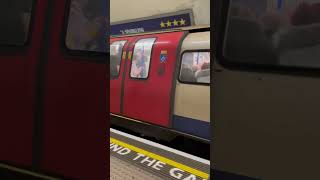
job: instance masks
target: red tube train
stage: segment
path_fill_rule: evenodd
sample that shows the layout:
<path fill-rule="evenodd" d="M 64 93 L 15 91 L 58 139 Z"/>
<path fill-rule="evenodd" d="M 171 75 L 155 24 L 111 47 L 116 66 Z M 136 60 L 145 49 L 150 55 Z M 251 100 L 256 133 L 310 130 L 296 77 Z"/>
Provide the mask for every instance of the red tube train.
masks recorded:
<path fill-rule="evenodd" d="M 0 118 L 0 168 L 12 166 L 75 179 L 107 179 L 108 171 L 108 161 L 106 141 L 107 122 L 105 118 L 107 81 L 106 72 L 107 45 L 105 39 L 107 12 L 107 1 L 93 0 L 89 1 L 65 0 L 2 0 L 0 4 L 0 81 L 1 85 L 0 92 L 0 105 L 1 109 Z"/>
<path fill-rule="evenodd" d="M 167 31 L 155 32 L 141 34 L 111 37 L 110 42 L 110 102 L 111 122 L 116 125 L 125 127 L 130 129 L 153 137 L 166 136 L 165 131 L 207 141 L 208 142 L 210 138 L 209 126 L 210 122 L 210 34 L 209 27 L 191 27 Z"/>

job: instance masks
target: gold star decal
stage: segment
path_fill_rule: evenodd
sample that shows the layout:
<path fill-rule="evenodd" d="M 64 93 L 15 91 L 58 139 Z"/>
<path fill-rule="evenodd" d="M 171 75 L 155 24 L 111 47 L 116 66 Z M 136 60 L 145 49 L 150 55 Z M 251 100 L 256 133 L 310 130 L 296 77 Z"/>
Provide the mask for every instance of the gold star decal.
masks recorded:
<path fill-rule="evenodd" d="M 181 18 L 180 23 L 180 25 L 185 25 L 185 20 Z"/>
<path fill-rule="evenodd" d="M 168 19 L 167 23 L 167 27 L 170 27 L 171 25 L 171 23 Z"/>
<path fill-rule="evenodd" d="M 161 21 L 160 25 L 162 29 L 163 28 L 165 27 L 165 23 Z"/>
<path fill-rule="evenodd" d="M 174 26 L 178 26 L 179 25 L 177 20 L 175 19 L 174 18 L 173 24 Z"/>

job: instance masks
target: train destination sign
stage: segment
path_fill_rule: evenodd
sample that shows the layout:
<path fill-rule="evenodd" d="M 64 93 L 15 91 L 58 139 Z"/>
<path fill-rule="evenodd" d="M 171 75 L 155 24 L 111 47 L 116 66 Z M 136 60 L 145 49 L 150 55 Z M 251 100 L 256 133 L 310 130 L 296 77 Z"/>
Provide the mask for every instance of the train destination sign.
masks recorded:
<path fill-rule="evenodd" d="M 111 23 L 110 32 L 111 35 L 121 35 L 146 32 L 170 29 L 181 27 L 185 27 L 194 25 L 193 19 L 193 15 L 191 9 L 190 11 L 188 10 L 189 11 L 176 12 L 178 13 L 151 17 L 142 19 L 138 19 L 130 21 L 114 23 Z"/>

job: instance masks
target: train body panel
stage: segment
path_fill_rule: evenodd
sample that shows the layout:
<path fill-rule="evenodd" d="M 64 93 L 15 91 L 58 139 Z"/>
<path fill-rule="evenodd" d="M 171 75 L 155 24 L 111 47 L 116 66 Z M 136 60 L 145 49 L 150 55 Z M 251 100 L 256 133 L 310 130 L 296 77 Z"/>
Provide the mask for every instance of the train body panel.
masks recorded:
<path fill-rule="evenodd" d="M 182 84 L 177 84 L 175 100 L 175 107 L 173 119 L 173 128 L 180 131 L 190 134 L 202 137 L 203 138 L 209 139 L 210 135 L 210 88 L 203 86 L 198 87 L 195 85 Z"/>
<path fill-rule="evenodd" d="M 110 81 L 111 88 L 110 98 L 121 102 L 111 102 L 110 112 L 125 117 L 136 119 L 136 120 L 172 129 L 198 137 L 209 139 L 210 110 L 210 97 L 209 93 L 210 85 L 210 69 L 206 69 L 205 83 L 184 83 L 179 81 L 178 77 L 181 70 L 181 60 L 184 53 L 192 52 L 196 53 L 200 52 L 201 58 L 203 53 L 209 54 L 210 44 L 210 32 L 206 32 L 190 33 L 186 30 L 178 31 L 158 33 L 153 33 L 114 37 L 110 39 L 111 44 L 110 48 L 111 60 L 118 63 L 110 62 L 111 76 L 115 75 Z M 134 67 L 134 62 L 140 47 L 144 51 L 142 59 L 152 59 L 145 65 L 149 68 L 144 76 L 137 77 L 133 77 Z M 124 41 L 129 41 L 124 45 L 116 45 Z"/>
<path fill-rule="evenodd" d="M 1 63 L 0 70 L 0 104 L 1 108 L 0 119 L 0 157 L 1 173 L 11 172 L 9 177 L 14 177 L 22 172 L 16 168 L 44 173 L 50 175 L 64 177 L 58 179 L 107 179 L 108 156 L 105 145 L 107 139 L 108 120 L 106 116 L 107 83 L 106 70 L 107 46 L 105 35 L 107 28 L 105 23 L 96 23 L 95 19 L 107 20 L 108 9 L 106 1 L 94 0 L 88 2 L 71 0 L 27 0 L 23 1 L 17 0 L 12 0 L 0 2 L 0 59 Z M 87 19 L 83 14 L 92 14 L 91 19 Z"/>
<path fill-rule="evenodd" d="M 260 179 L 320 179 L 318 168 L 320 146 L 319 141 L 320 133 L 319 128 L 320 84 L 319 67 L 320 57 L 319 53 L 320 49 L 319 33 L 320 1 L 278 1 L 281 6 L 273 7 L 271 1 L 267 4 L 263 1 L 254 1 L 241 0 L 237 1 L 214 1 L 214 7 L 216 28 L 215 35 L 214 49 L 216 57 L 214 74 L 215 83 L 213 103 L 214 103 L 213 113 L 215 124 L 212 128 L 214 132 L 214 141 L 211 147 L 211 159 L 215 164 L 215 171 L 221 171 L 225 174 L 235 174 Z M 253 19 L 244 13 L 233 13 L 248 9 L 252 12 L 258 12 Z M 313 12 L 311 16 L 307 16 L 308 12 Z M 279 23 L 275 29 L 274 22 Z M 229 179 L 225 177 L 220 179 Z"/>
<path fill-rule="evenodd" d="M 199 121 L 210 122 L 210 90 L 207 86 L 202 86 L 190 85 L 177 82 L 176 92 L 175 99 L 174 111 L 174 115 L 188 117 L 199 120 Z M 190 96 L 193 94 L 195 96 Z"/>
<path fill-rule="evenodd" d="M 127 54 L 125 63 L 120 70 L 120 74 L 124 74 L 118 78 L 110 81 L 112 86 L 116 81 L 121 82 L 123 87 L 121 97 L 122 95 L 121 110 L 120 114 L 147 122 L 167 127 L 170 125 L 170 107 L 173 76 L 176 63 L 177 49 L 180 41 L 184 33 L 182 32 L 175 32 L 169 33 L 147 35 L 143 35 L 133 39 L 125 54 Z M 135 59 L 140 53 L 142 53 L 146 64 L 145 74 L 136 76 L 134 73 L 135 63 Z M 111 88 L 111 94 L 114 94 L 116 89 Z M 112 106 L 110 112 L 117 113 L 116 111 L 112 111 Z"/>
<path fill-rule="evenodd" d="M 53 8 L 50 21 L 50 30 L 48 33 L 48 45 L 45 70 L 43 84 L 44 94 L 42 128 L 45 130 L 43 132 L 40 163 L 42 169 L 51 172 L 75 179 L 106 179 L 108 176 L 107 166 L 109 158 L 105 148 L 106 136 L 109 127 L 107 125 L 108 119 L 105 118 L 107 105 L 104 101 L 107 99 L 106 88 L 108 90 L 106 74 L 107 73 L 105 60 L 107 57 L 106 50 L 107 46 L 102 44 L 96 51 L 86 46 L 81 46 L 85 39 L 75 33 L 90 31 L 80 25 L 83 31 L 78 31 L 79 27 L 78 21 L 84 21 L 83 17 L 72 13 L 80 4 L 76 1 L 60 0 L 50 2 L 49 7 Z M 102 14 L 105 10 L 98 8 L 102 6 L 106 7 L 106 1 L 92 0 L 89 5 L 96 7 L 92 11 L 98 14 Z M 101 36 L 96 37 L 98 40 L 104 38 L 104 32 Z M 68 37 L 72 37 L 77 39 L 74 41 L 70 41 Z M 105 31 L 107 27 L 99 27 Z M 91 25 L 90 28 L 95 27 Z"/>
<path fill-rule="evenodd" d="M 118 51 L 121 51 L 121 53 L 113 58 L 111 56 L 111 62 L 115 61 L 116 65 L 114 66 L 118 66 L 114 69 L 110 69 L 110 71 L 115 71 L 110 73 L 111 74 L 110 81 L 110 112 L 112 112 L 116 114 L 120 114 L 121 105 L 122 87 L 124 74 L 123 74 L 125 67 L 125 61 L 127 56 L 127 52 L 129 45 L 135 37 L 126 37 L 124 38 L 119 38 L 110 40 L 111 45 L 110 48 L 111 49 L 113 48 Z M 119 67 L 119 71 L 118 69 L 115 69 Z"/>
<path fill-rule="evenodd" d="M 133 67 L 127 65 L 127 70 L 124 87 L 124 107 L 123 112 L 125 116 L 132 117 L 143 120 L 147 122 L 167 127 L 170 127 L 170 104 L 172 96 L 171 95 L 173 76 L 176 63 L 178 45 L 183 35 L 183 32 L 176 32 L 172 33 L 168 33 L 153 35 L 142 36 L 137 39 L 136 42 L 147 38 L 151 40 L 153 37 L 155 41 L 151 53 L 151 59 L 148 78 L 144 80 L 131 77 L 132 73 Z M 133 53 L 132 60 L 128 59 L 131 65 L 135 57 L 135 50 L 131 49 Z M 137 47 L 136 43 L 133 48 Z"/>
<path fill-rule="evenodd" d="M 210 48 L 210 32 L 208 31 L 206 32 L 197 32 L 188 34 L 188 35 L 184 40 L 181 48 L 181 52 L 189 50 L 209 50 Z"/>
<path fill-rule="evenodd" d="M 173 125 L 175 129 L 188 133 L 202 137 L 208 139 L 210 134 L 209 128 L 210 122 L 210 85 L 200 85 L 196 83 L 183 83 L 177 78 L 176 84 L 175 97 L 174 112 Z M 185 53 L 191 52 L 195 53 L 200 52 L 209 52 L 210 46 L 210 32 L 199 32 L 197 33 L 191 33 L 184 39 L 181 50 L 181 56 L 183 59 Z M 207 74 L 207 79 L 208 77 L 210 83 L 210 74 Z"/>
<path fill-rule="evenodd" d="M 7 12 L 7 17 L 0 16 L 1 25 L 8 28 L 1 28 L 0 43 L 0 59 L 1 63 L 0 70 L 0 81 L 1 85 L 0 94 L 0 103 L 1 109 L 0 118 L 1 122 L 0 127 L 0 161 L 11 164 L 18 164 L 28 166 L 32 165 L 32 151 L 33 135 L 34 119 L 36 91 L 36 82 L 37 66 L 39 62 L 39 49 L 41 45 L 44 22 L 45 9 L 47 2 L 43 1 L 38 2 L 34 5 L 33 1 L 29 1 L 22 3 L 25 8 L 29 9 L 32 19 L 28 24 L 29 28 L 28 32 L 23 33 L 24 37 L 20 36 L 21 32 L 17 22 L 15 6 L 9 7 L 0 7 L 3 16 L 9 8 L 10 12 Z M 9 28 L 10 32 L 7 31 Z"/>

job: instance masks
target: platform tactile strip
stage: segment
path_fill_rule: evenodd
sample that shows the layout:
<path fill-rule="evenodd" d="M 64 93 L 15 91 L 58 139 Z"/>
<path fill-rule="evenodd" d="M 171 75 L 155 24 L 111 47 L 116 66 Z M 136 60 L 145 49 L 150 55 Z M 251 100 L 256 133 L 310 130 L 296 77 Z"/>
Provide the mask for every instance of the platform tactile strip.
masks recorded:
<path fill-rule="evenodd" d="M 111 176 L 110 179 L 113 180 L 161 180 L 163 179 L 150 173 L 145 171 L 142 169 L 134 165 L 127 162 L 123 161 L 118 158 L 111 156 L 110 159 L 110 172 Z"/>

